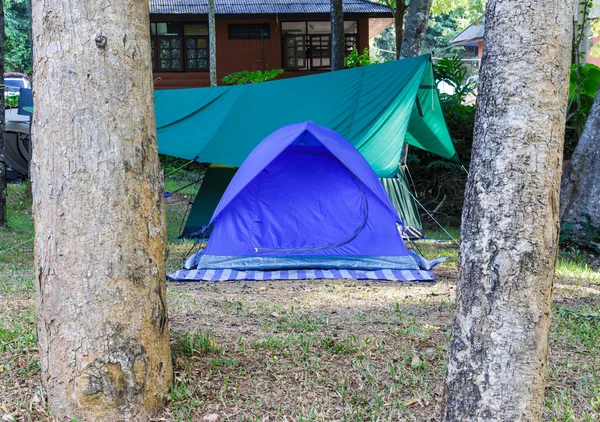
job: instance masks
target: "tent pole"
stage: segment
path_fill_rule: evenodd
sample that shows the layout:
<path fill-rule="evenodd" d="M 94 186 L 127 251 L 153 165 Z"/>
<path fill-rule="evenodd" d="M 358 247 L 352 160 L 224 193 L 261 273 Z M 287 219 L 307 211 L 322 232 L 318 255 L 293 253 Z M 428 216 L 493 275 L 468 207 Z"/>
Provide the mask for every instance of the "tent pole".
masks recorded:
<path fill-rule="evenodd" d="M 460 246 L 460 244 L 435 218 L 420 202 L 412 193 L 409 189 L 402 185 L 404 188 L 414 200 L 427 214 L 449 237 L 457 246 Z"/>

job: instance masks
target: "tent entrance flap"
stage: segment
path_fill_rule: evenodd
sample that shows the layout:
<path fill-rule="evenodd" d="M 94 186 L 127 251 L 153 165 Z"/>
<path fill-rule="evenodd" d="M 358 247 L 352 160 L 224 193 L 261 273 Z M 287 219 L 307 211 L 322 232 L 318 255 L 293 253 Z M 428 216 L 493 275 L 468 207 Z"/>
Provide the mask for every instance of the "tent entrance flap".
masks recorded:
<path fill-rule="evenodd" d="M 417 206 L 412 196 L 408 180 L 402 168 L 400 168 L 396 178 L 384 178 L 380 179 L 399 216 L 403 220 L 406 236 L 410 239 L 418 239 L 423 238 L 424 233 L 422 223 Z"/>
<path fill-rule="evenodd" d="M 435 84 L 430 56 L 422 56 L 403 60 L 346 70 L 248 85 L 155 91 L 155 100 L 159 153 L 187 159 L 198 157 L 200 161 L 239 167 L 254 148 L 271 133 L 284 126 L 303 121 L 310 121 L 335 131 L 357 148 L 379 177 L 393 177 L 397 172 L 404 141 L 451 160 L 456 154 L 446 127 L 436 90 L 422 88 Z M 421 108 L 422 116 L 416 106 L 417 97 Z"/>
<path fill-rule="evenodd" d="M 218 166 L 212 165 L 207 169 L 197 194 L 192 205 L 191 209 L 180 237 L 185 238 L 201 237 L 205 228 L 208 227 L 211 218 L 219 202 L 237 170 L 235 167 Z"/>

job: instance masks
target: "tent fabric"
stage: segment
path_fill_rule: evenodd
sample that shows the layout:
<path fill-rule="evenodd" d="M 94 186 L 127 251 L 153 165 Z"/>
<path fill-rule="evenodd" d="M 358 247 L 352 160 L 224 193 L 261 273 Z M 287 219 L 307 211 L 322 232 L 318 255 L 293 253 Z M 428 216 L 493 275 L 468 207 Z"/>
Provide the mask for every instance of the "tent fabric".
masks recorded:
<path fill-rule="evenodd" d="M 426 55 L 404 60 L 322 74 L 280 80 L 257 84 L 155 91 L 155 100 L 159 153 L 187 159 L 239 167 L 253 149 L 266 137 L 277 129 L 290 124 L 309 120 L 339 133 L 359 150 L 379 177 L 391 177 L 397 173 L 404 141 L 410 144 L 446 158 L 456 160 L 456 154 L 445 124 L 435 84 L 430 56 Z"/>
<path fill-rule="evenodd" d="M 211 165 L 207 170 L 193 203 L 184 228 L 180 237 L 185 238 L 206 237 L 210 234 L 203 230 L 208 226 L 212 216 L 219 202 L 236 172 L 237 168 L 217 165 Z M 410 187 L 402 167 L 395 178 L 384 178 L 380 179 L 396 211 L 403 222 L 406 236 L 410 239 L 419 239 L 423 237 L 423 230 L 421 220 L 415 203 L 410 193 Z"/>
<path fill-rule="evenodd" d="M 404 245 L 399 228 L 401 222 L 383 186 L 363 156 L 339 134 L 310 122 L 285 126 L 269 136 L 255 148 L 236 173 L 211 218 L 212 232 L 206 248 L 188 260 L 186 269 L 222 269 L 245 270 L 296 269 L 302 268 L 370 270 L 387 269 L 410 270 L 429 269 L 422 258 L 414 256 Z"/>
<path fill-rule="evenodd" d="M 431 281 L 435 280 L 433 272 L 425 270 L 382 270 L 372 271 L 350 270 L 297 270 L 263 271 L 211 270 L 186 270 L 184 269 L 168 275 L 173 281 L 207 281 L 211 282 L 222 281 L 240 281 L 295 280 L 347 279 L 352 280 L 377 280 L 414 282 Z"/>
<path fill-rule="evenodd" d="M 384 178 L 380 179 L 396 211 L 403 221 L 406 236 L 410 239 L 419 239 L 423 237 L 423 229 L 421 219 L 416 205 L 411 193 L 410 187 L 403 169 L 401 168 L 395 178 Z"/>
<path fill-rule="evenodd" d="M 198 192 L 195 198 L 182 233 L 180 237 L 184 238 L 197 237 L 204 234 L 204 229 L 208 226 L 212 216 L 219 202 L 237 170 L 235 167 L 231 167 L 215 165 L 210 165 L 203 178 Z"/>

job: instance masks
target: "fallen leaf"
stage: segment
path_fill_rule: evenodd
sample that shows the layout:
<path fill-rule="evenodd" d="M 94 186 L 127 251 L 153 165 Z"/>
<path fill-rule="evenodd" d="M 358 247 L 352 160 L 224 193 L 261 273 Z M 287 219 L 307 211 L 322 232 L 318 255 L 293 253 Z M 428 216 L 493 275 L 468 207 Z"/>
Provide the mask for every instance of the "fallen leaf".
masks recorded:
<path fill-rule="evenodd" d="M 13 416 L 9 414 L 6 414 L 2 416 L 2 421 L 9 422 L 13 422 L 15 420 Z"/>
<path fill-rule="evenodd" d="M 412 360 L 411 363 L 411 367 L 413 368 L 417 368 L 421 366 L 422 362 L 422 361 L 418 355 L 415 355 Z"/>
<path fill-rule="evenodd" d="M 409 401 L 405 403 L 404 402 L 404 407 L 409 407 L 414 405 L 418 403 L 418 400 L 412 400 L 410 401 Z"/>
<path fill-rule="evenodd" d="M 218 421 L 219 417 L 219 415 L 217 414 L 208 414 L 210 415 L 205 415 L 203 418 L 204 421 L 210 422 L 214 422 Z"/>

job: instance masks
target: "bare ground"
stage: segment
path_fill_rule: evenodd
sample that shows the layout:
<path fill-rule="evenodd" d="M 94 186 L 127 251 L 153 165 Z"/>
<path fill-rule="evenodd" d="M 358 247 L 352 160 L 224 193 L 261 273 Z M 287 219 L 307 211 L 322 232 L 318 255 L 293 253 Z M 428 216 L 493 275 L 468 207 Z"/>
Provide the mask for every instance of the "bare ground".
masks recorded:
<path fill-rule="evenodd" d="M 176 380 L 164 408 L 158 411 L 155 420 L 281 421 L 440 421 L 447 348 L 450 336 L 455 293 L 456 266 L 452 262 L 436 270 L 439 282 L 418 284 L 385 282 L 334 280 L 200 283 L 168 283 L 168 292 L 171 336 Z M 559 266 L 554 295 L 551 347 L 544 411 L 544 421 L 600 421 L 600 273 L 589 269 L 579 261 L 568 259 Z M 21 212 L 13 218 L 14 231 L 0 234 L 0 321 L 0 420 L 50 421 L 40 383 L 36 343 L 31 231 L 28 203 L 24 199 Z M 170 243 L 170 271 L 179 266 L 179 260 L 190 248 L 189 243 Z M 168 214 L 170 226 L 176 234 L 183 211 Z M 185 208 L 189 199 L 182 196 L 175 205 Z"/>
<path fill-rule="evenodd" d="M 440 420 L 447 346 L 450 334 L 455 285 L 454 269 L 438 270 L 439 282 L 425 284 L 324 280 L 301 281 L 194 283 L 169 283 L 169 306 L 176 381 L 166 407 L 158 414 L 156 420 L 209 420 L 217 415 L 219 420 L 302 421 L 337 421 Z M 555 314 L 544 420 L 600 421 L 600 364 L 597 358 L 598 320 L 594 314 L 600 310 L 600 287 L 594 283 L 565 279 L 556 281 Z M 34 320 L 32 292 L 22 292 L 0 297 L 4 325 L 23 332 L 12 344 L 5 345 L 0 362 L 0 412 L 20 420 L 48 420 L 41 391 L 34 338 L 28 340 Z"/>

